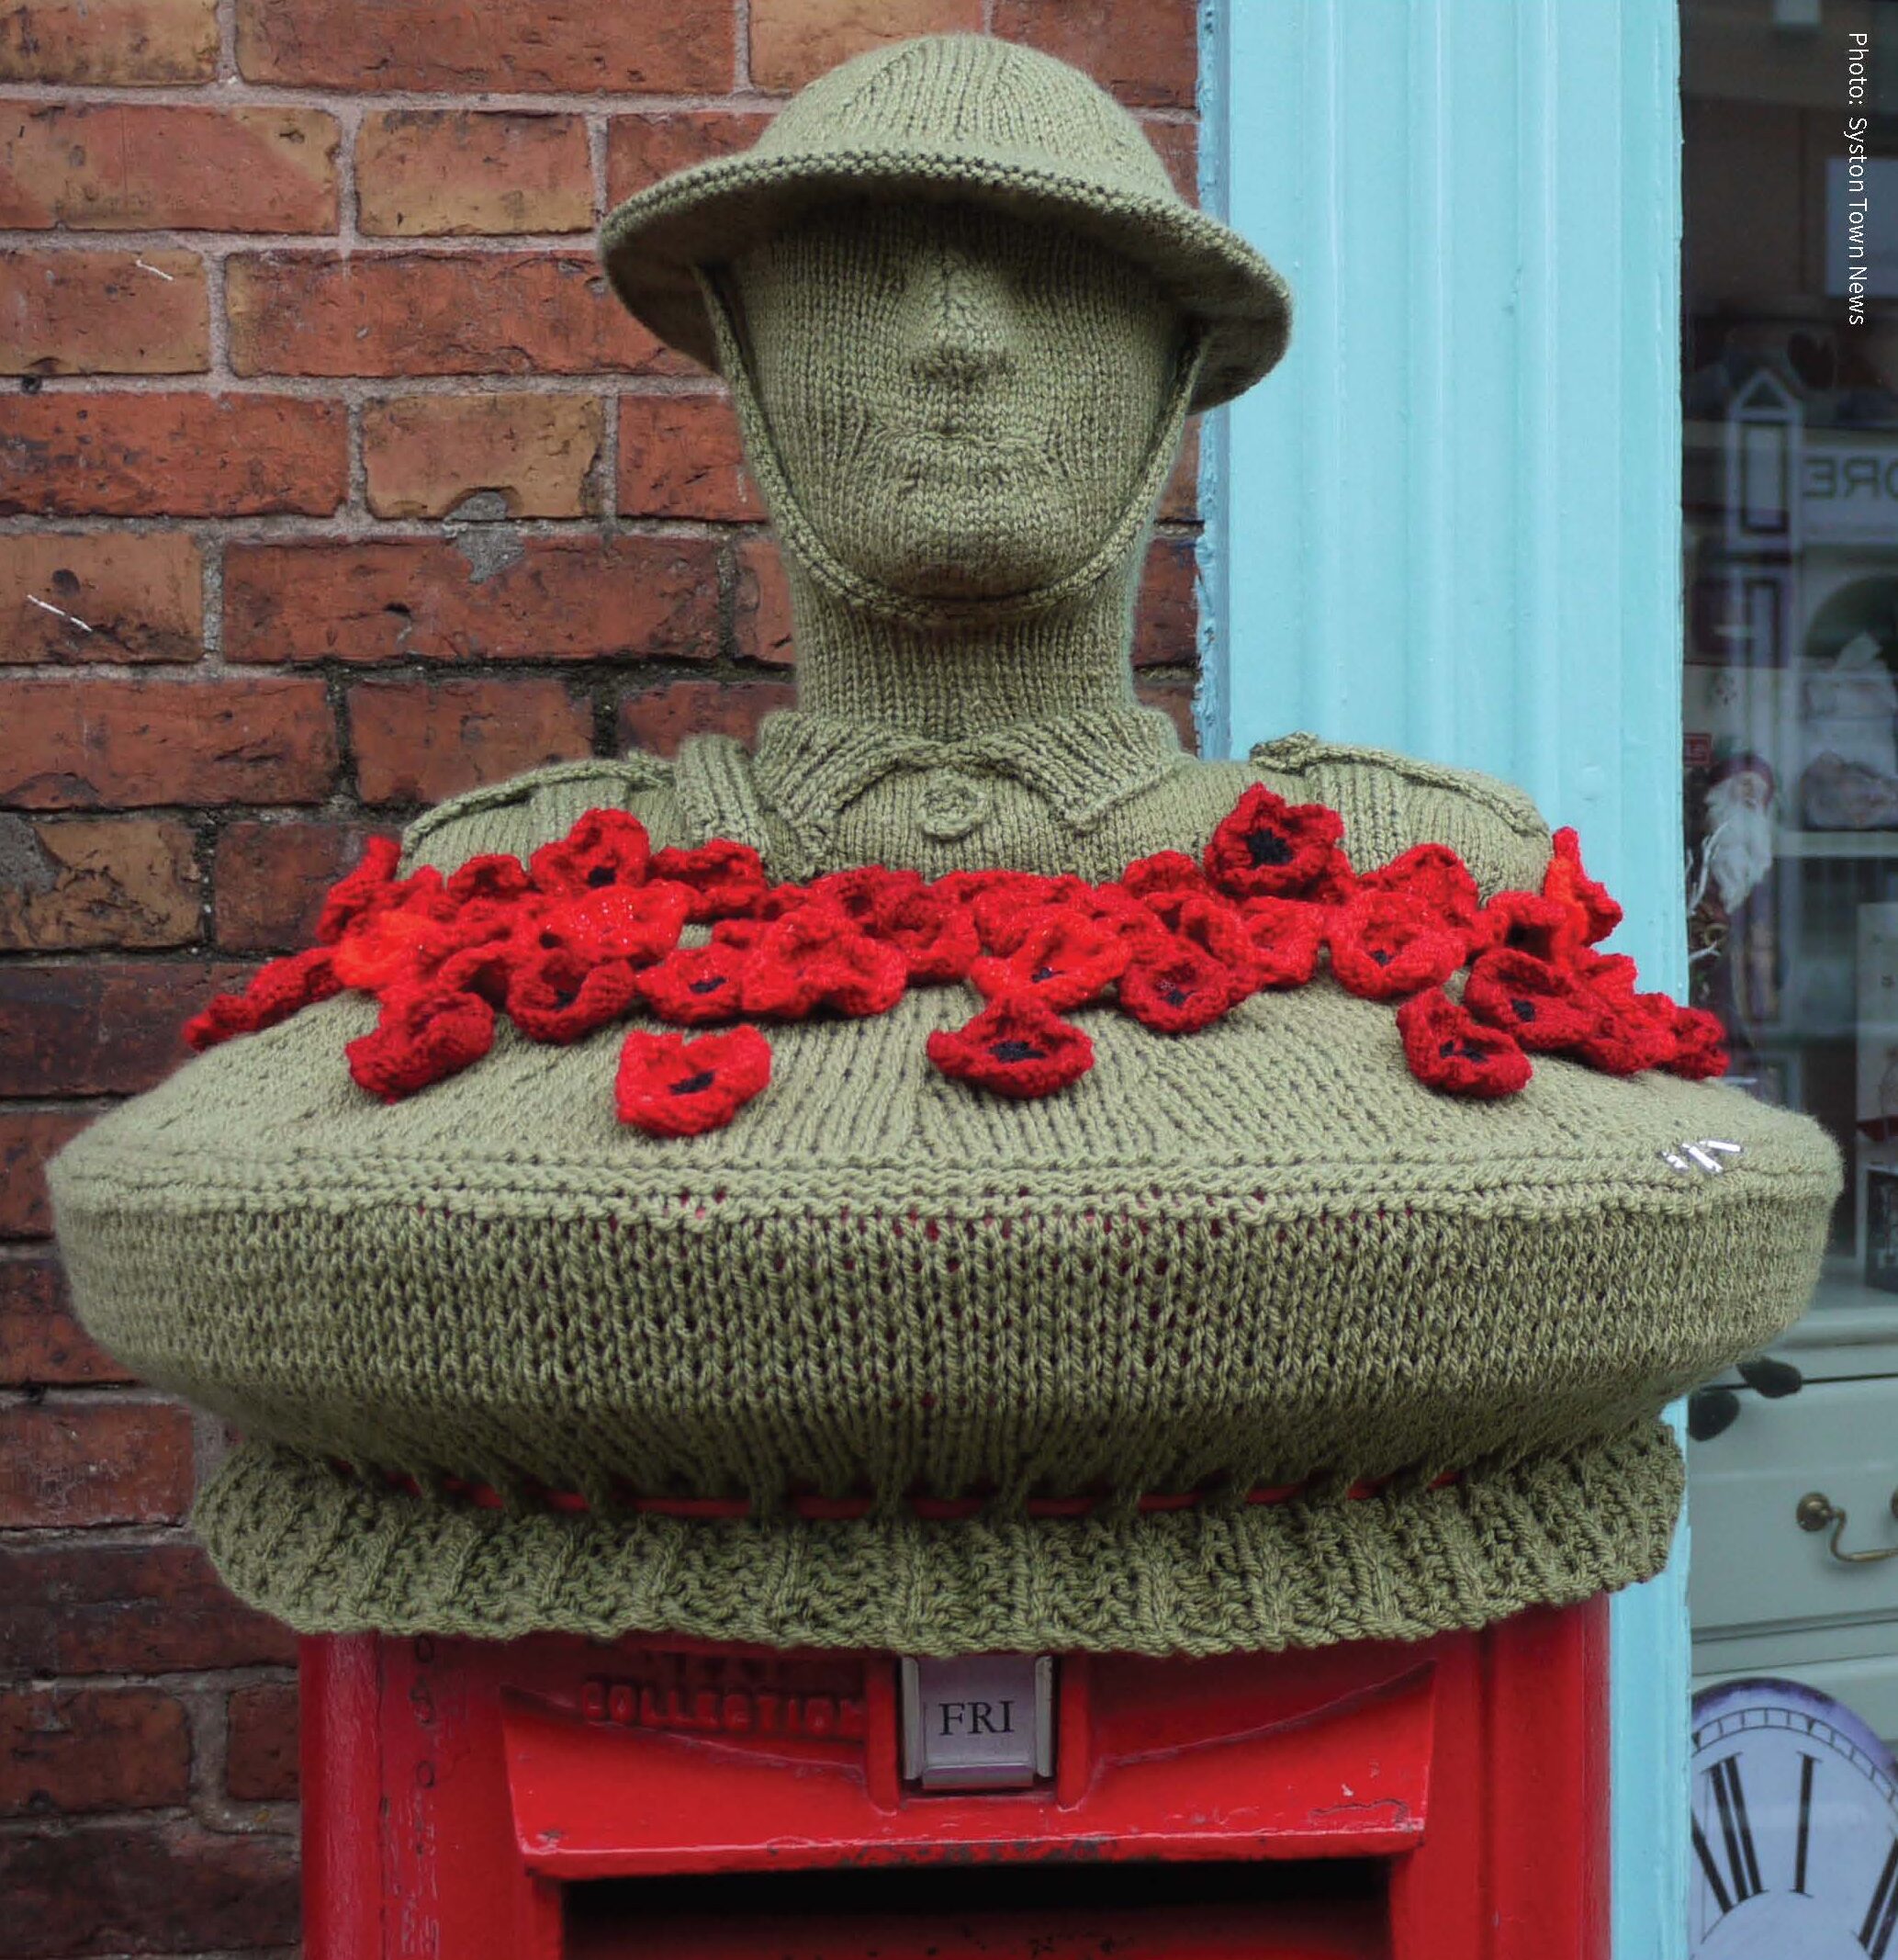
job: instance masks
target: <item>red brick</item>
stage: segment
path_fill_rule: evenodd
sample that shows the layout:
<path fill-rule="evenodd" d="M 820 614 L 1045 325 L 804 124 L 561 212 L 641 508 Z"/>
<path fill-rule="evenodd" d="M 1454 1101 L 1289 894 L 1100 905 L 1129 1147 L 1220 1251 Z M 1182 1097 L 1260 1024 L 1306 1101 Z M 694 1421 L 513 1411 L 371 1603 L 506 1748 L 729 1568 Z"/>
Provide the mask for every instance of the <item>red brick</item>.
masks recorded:
<path fill-rule="evenodd" d="M 592 752 L 592 710 L 590 703 L 552 680 L 466 680 L 427 682 L 366 682 L 350 689 L 348 707 L 360 796 L 367 804 L 429 803 L 555 761 L 581 758 Z"/>
<path fill-rule="evenodd" d="M 1080 6 L 1068 0 L 995 0 L 992 29 L 1001 37 L 1033 46 L 1080 67 L 1129 106 L 1191 108 L 1195 106 L 1197 73 L 1197 30 L 1196 0 L 1095 0 Z"/>
<path fill-rule="evenodd" d="M 146 85 L 214 79 L 216 72 L 218 36 L 216 0 L 33 0 L 0 17 L 0 82 L 118 85 Z"/>
<path fill-rule="evenodd" d="M 312 677 L 233 677 L 203 681 L 85 679 L 0 679 L 0 724 L 8 727 L 8 740 L 0 749 L 0 801 L 37 809 L 118 807 L 165 804 L 314 804 L 328 795 L 339 761 L 332 718 L 321 681 Z"/>
<path fill-rule="evenodd" d="M 1198 515 L 1199 422 L 1194 420 L 1187 422 L 1178 458 L 1159 501 L 1157 514 L 1161 520 L 1170 522 L 1194 522 Z"/>
<path fill-rule="evenodd" d="M 195 1819 L 20 1832 L 0 1839 L 0 1894 L 7 1902 L 6 1953 L 47 1957 L 106 1954 L 186 1954 L 290 1945 L 298 1939 L 299 1907 L 296 1840 L 286 1835 L 207 1832 Z"/>
<path fill-rule="evenodd" d="M 1194 716 L 1194 686 L 1190 683 L 1168 681 L 1142 681 L 1137 685 L 1136 693 L 1142 704 L 1162 708 L 1172 717 L 1180 735 L 1183 747 L 1190 753 L 1198 753 L 1198 734 Z"/>
<path fill-rule="evenodd" d="M 346 417 L 341 403 L 286 397 L 129 392 L 93 394 L 62 392 L 0 397 L 0 515 L 230 516 L 287 512 L 321 515 L 333 512 L 346 496 Z"/>
<path fill-rule="evenodd" d="M 715 652 L 717 602 L 716 546 L 711 540 L 635 535 L 607 540 L 536 537 L 512 540 L 496 563 L 470 558 L 471 540 L 231 546 L 226 559 L 225 638 L 227 658 L 240 662 L 336 659 L 360 664 L 416 658 L 431 659 L 709 658 Z"/>
<path fill-rule="evenodd" d="M 73 1316 L 59 1263 L 51 1257 L 0 1258 L 0 1385 L 17 1388 L 36 1384 L 79 1385 L 129 1382 L 134 1377 L 92 1342 Z"/>
<path fill-rule="evenodd" d="M 237 0 L 238 69 L 247 81 L 362 90 L 691 94 L 725 91 L 732 84 L 736 56 L 732 0 L 670 0 L 664 6 L 601 6 L 596 0 L 493 0 L 482 6 L 457 0 L 410 0 L 397 9 L 375 0 Z"/>
<path fill-rule="evenodd" d="M 728 395 L 720 393 L 642 394 L 621 397 L 618 504 L 622 514 L 745 522 L 763 519 L 765 509 L 744 465 L 738 425 Z"/>
<path fill-rule="evenodd" d="M 0 535 L 0 664 L 84 662 L 184 662 L 200 659 L 203 625 L 203 569 L 200 544 L 185 531 L 113 531 L 81 535 L 39 531 Z"/>
<path fill-rule="evenodd" d="M 216 936 L 219 947 L 246 953 L 292 950 L 314 943 L 317 919 L 328 891 L 360 858 L 365 832 L 354 824 L 293 822 L 234 822 L 219 836 L 214 866 Z"/>
<path fill-rule="evenodd" d="M 603 403 L 590 396 L 493 392 L 466 396 L 426 395 L 368 403 L 364 410 L 363 426 L 369 508 L 379 517 L 428 520 L 446 516 L 472 494 L 497 493 L 515 518 L 563 518 L 588 515 L 597 505 L 592 479 L 602 444 Z"/>
<path fill-rule="evenodd" d="M 185 1539 L 118 1545 L 95 1539 L 10 1549 L 0 1543 L 0 1594 L 9 1605 L 0 1618 L 0 1676 L 137 1673 L 289 1663 L 296 1659 L 296 1638 L 278 1622 L 239 1604 L 222 1588 L 200 1547 Z"/>
<path fill-rule="evenodd" d="M 93 1402 L 53 1400 L 14 1407 L 0 1433 L 0 1528 L 63 1527 L 117 1523 L 163 1523 L 182 1520 L 191 1500 L 193 1479 L 191 1417 L 181 1405 L 108 1399 Z"/>
<path fill-rule="evenodd" d="M 294 1684 L 271 1684 L 236 1690 L 228 1699 L 227 1787 L 230 1797 L 241 1801 L 295 1800 L 298 1793 L 298 1696 Z"/>
<path fill-rule="evenodd" d="M 1149 549 L 1136 614 L 1132 657 L 1135 667 L 1195 665 L 1197 659 L 1196 558 L 1192 539 L 1161 535 L 1153 539 Z"/>
<path fill-rule="evenodd" d="M 0 1239 L 40 1239 L 51 1235 L 51 1218 L 45 1180 L 45 1165 L 92 1120 L 89 1114 L 79 1110 L 0 1109 Z"/>
<path fill-rule="evenodd" d="M 0 952 L 50 951 L 113 946 L 138 948 L 177 946 L 197 938 L 200 896 L 193 835 L 185 824 L 166 818 L 74 818 L 31 824 L 17 817 L 0 812 Z"/>
<path fill-rule="evenodd" d="M 116 231 L 160 229 L 333 233 L 337 223 L 336 155 L 340 126 L 326 111 L 286 105 L 241 108 L 118 103 L 79 104 L 14 101 L 0 108 L 0 225 L 14 228 L 59 227 Z"/>
<path fill-rule="evenodd" d="M 0 1097 L 39 1098 L 70 1095 L 134 1093 L 159 1082 L 187 1056 L 179 1030 L 218 991 L 241 986 L 253 968 L 234 963 L 95 961 L 60 965 L 0 962 Z"/>
<path fill-rule="evenodd" d="M 607 140 L 608 202 L 616 204 L 651 184 L 693 163 L 750 149 L 773 116 L 764 112 L 705 109 L 644 112 L 613 118 L 609 123 Z"/>
<path fill-rule="evenodd" d="M 1198 130 L 1196 120 L 1144 120 L 1143 130 L 1166 166 L 1177 190 L 1188 204 L 1199 205 L 1197 141 Z"/>
<path fill-rule="evenodd" d="M 794 705 L 794 687 L 787 681 L 757 681 L 731 683 L 690 680 L 625 696 L 619 707 L 618 736 L 621 751 L 641 750 L 670 757 L 688 736 L 708 733 L 729 735 L 747 743 L 755 738 L 758 723 L 766 714 Z"/>
<path fill-rule="evenodd" d="M 145 1808 L 184 1804 L 189 1794 L 192 1746 L 184 1709 L 174 1697 L 156 1689 L 44 1689 L 0 1693 L 0 1816 Z"/>
<path fill-rule="evenodd" d="M 202 373 L 209 363 L 208 305 L 204 263 L 196 253 L 154 249 L 142 253 L 71 249 L 0 251 L 0 318 L 7 326 L 0 340 L 0 372 L 15 375 Z"/>
<path fill-rule="evenodd" d="M 575 115 L 399 109 L 369 113 L 356 137 L 355 163 L 360 231 L 371 236 L 545 233 L 590 230 L 593 220 L 591 169 L 585 123 Z"/>
<path fill-rule="evenodd" d="M 227 263 L 231 366 L 240 375 L 393 376 L 444 374 L 582 374 L 607 371 L 698 372 L 683 356 L 667 354 L 611 295 L 597 260 L 590 256 L 514 252 L 359 254 L 348 260 L 320 253 L 272 253 L 234 257 Z"/>
<path fill-rule="evenodd" d="M 768 535 L 758 535 L 746 540 L 738 549 L 734 613 L 735 648 L 740 657 L 777 666 L 789 665 L 794 660 L 793 627 L 788 585 L 777 543 Z"/>
<path fill-rule="evenodd" d="M 980 32 L 983 28 L 983 0 L 752 0 L 750 14 L 750 62 L 753 84 L 761 89 L 790 92 L 856 53 L 914 35 L 944 31 Z"/>

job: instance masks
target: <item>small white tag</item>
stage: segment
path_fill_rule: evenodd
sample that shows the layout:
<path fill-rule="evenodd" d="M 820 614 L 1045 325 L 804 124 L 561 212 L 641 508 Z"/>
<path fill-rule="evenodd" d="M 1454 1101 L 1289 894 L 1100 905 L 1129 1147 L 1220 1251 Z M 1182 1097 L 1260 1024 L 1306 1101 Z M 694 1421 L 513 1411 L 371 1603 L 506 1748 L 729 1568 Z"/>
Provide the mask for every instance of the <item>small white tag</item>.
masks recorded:
<path fill-rule="evenodd" d="M 949 1658 L 905 1659 L 901 1662 L 904 1776 L 926 1789 L 1017 1789 L 1053 1773 L 1053 1661 L 1049 1656 L 983 1654 Z"/>

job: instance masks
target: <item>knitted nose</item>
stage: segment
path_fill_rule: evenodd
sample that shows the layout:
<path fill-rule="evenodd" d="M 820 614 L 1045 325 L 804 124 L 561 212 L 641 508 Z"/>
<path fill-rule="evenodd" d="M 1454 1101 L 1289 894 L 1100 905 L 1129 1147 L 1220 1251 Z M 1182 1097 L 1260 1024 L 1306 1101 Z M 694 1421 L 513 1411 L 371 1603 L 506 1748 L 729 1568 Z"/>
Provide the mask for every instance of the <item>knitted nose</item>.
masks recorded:
<path fill-rule="evenodd" d="M 895 324 L 912 375 L 927 388 L 969 392 L 1013 374 L 1020 364 L 1007 293 L 1007 274 L 997 265 L 973 253 L 955 239 L 948 236 L 928 241 Z"/>

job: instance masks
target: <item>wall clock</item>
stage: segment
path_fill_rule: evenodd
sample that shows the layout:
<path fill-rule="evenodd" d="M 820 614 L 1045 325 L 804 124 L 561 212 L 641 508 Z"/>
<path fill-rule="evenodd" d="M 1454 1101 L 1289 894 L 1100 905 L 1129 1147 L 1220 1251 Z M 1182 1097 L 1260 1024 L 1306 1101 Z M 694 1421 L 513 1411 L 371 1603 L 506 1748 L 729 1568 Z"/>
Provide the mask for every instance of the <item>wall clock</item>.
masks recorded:
<path fill-rule="evenodd" d="M 1886 1746 L 1842 1703 L 1788 1680 L 1751 1677 L 1697 1694 L 1692 1704 L 1692 1808 L 1690 1942 L 1697 1960 L 1898 1960 L 1898 1768 Z"/>

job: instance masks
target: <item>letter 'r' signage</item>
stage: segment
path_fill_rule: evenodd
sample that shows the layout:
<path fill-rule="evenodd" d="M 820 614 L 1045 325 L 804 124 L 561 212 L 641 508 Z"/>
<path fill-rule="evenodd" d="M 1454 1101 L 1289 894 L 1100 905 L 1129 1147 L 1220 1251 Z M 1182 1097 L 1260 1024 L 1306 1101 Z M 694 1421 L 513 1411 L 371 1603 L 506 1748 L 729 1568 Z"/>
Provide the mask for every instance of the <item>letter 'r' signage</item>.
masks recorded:
<path fill-rule="evenodd" d="M 902 1663 L 902 1703 L 904 1776 L 926 1789 L 1002 1789 L 1021 1787 L 1052 1774 L 1053 1661 L 1048 1656 L 987 1654 L 939 1659 L 904 1659 Z"/>

